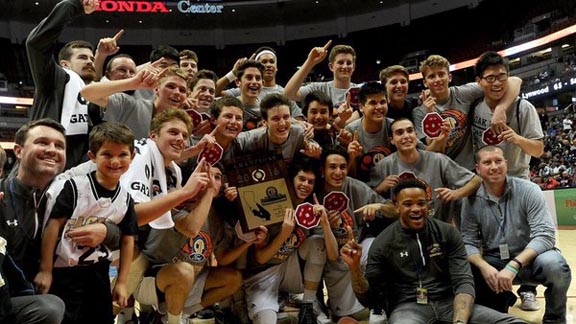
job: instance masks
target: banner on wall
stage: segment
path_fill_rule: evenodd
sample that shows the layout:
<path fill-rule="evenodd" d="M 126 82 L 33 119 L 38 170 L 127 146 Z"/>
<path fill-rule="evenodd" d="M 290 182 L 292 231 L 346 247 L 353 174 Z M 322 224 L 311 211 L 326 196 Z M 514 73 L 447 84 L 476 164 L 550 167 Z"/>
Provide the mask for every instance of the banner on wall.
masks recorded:
<path fill-rule="evenodd" d="M 559 190 L 554 190 L 554 199 L 556 212 L 557 222 L 557 226 L 576 226 L 576 189 L 563 189 Z"/>

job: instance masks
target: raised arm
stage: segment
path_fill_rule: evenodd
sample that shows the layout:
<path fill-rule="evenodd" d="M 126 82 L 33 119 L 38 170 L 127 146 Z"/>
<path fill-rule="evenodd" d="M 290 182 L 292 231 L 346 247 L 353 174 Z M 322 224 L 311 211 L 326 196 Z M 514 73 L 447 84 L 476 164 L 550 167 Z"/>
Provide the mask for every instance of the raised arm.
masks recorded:
<path fill-rule="evenodd" d="M 112 37 L 107 37 L 100 39 L 96 51 L 94 61 L 94 66 L 96 73 L 95 81 L 99 81 L 103 77 L 104 65 L 106 58 L 117 53 L 120 48 L 117 44 L 117 42 L 124 33 L 124 31 L 122 28 L 117 34 Z"/>
<path fill-rule="evenodd" d="M 197 204 L 190 211 L 185 217 L 175 222 L 175 225 L 178 231 L 187 236 L 193 238 L 199 234 L 207 219 L 213 199 L 219 192 L 221 180 L 221 174 L 213 175 L 218 179 L 214 179 L 211 172 L 209 164 L 203 158 L 190 177 L 198 177 L 198 183 L 202 184 L 205 178 L 207 180 L 206 187 L 206 191 L 202 193 L 202 196 Z"/>
<path fill-rule="evenodd" d="M 255 257 L 256 261 L 260 264 L 264 264 L 270 260 L 278 251 L 282 245 L 291 234 L 294 229 L 295 225 L 294 210 L 290 209 L 286 209 L 281 231 L 274 237 L 270 243 L 266 245 L 262 244 L 256 245 Z"/>
<path fill-rule="evenodd" d="M 208 176 L 205 172 L 200 172 L 195 175 L 191 175 L 187 182 L 182 188 L 172 191 L 164 196 L 152 200 L 147 202 L 136 204 L 135 209 L 138 220 L 138 226 L 143 226 L 153 221 L 172 209 L 190 199 L 194 198 L 199 193 L 205 189 L 209 183 Z"/>
<path fill-rule="evenodd" d="M 328 54 L 328 49 L 333 41 L 329 40 L 323 47 L 314 47 L 310 52 L 306 60 L 301 67 L 291 78 L 286 85 L 284 91 L 284 95 L 290 99 L 298 102 L 302 100 L 300 95 L 299 90 L 307 76 L 315 66 L 324 60 Z"/>
<path fill-rule="evenodd" d="M 518 77 L 509 77 L 507 81 L 508 83 L 508 88 L 503 97 L 500 101 L 495 108 L 494 113 L 492 117 L 491 124 L 494 131 L 498 134 L 504 130 L 496 125 L 500 121 L 506 123 L 507 119 L 506 117 L 508 108 L 512 107 L 514 102 L 519 95 L 521 89 L 522 79 Z"/>
<path fill-rule="evenodd" d="M 156 62 L 154 62 L 146 68 L 139 71 L 134 77 L 126 79 L 107 82 L 92 83 L 86 86 L 81 90 L 81 94 L 86 100 L 99 106 L 105 108 L 107 107 L 109 97 L 113 94 L 129 90 L 146 89 L 154 89 L 161 73 L 155 66 Z"/>

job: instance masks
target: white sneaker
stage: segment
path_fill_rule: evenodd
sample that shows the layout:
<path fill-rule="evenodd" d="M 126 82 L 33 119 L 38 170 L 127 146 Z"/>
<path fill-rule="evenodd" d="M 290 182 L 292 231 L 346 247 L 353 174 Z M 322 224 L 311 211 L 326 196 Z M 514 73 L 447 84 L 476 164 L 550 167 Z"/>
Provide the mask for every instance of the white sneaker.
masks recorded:
<path fill-rule="evenodd" d="M 540 310 L 541 307 L 539 303 L 536 299 L 536 296 L 534 292 L 528 291 L 523 292 L 519 293 L 521 301 L 519 308 L 525 311 L 536 311 Z"/>
<path fill-rule="evenodd" d="M 372 309 L 370 310 L 369 324 L 386 324 L 388 323 L 386 314 L 381 309 L 376 312 Z"/>

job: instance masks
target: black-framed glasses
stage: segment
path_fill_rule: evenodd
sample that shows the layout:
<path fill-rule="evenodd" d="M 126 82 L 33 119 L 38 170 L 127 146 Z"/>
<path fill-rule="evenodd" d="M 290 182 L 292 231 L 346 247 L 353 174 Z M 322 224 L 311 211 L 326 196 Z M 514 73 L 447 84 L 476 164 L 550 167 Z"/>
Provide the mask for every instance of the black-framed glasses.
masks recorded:
<path fill-rule="evenodd" d="M 507 73 L 501 73 L 503 74 L 495 75 L 489 75 L 484 77 L 480 77 L 483 79 L 487 82 L 489 83 L 493 83 L 497 80 L 502 82 L 507 80 L 509 76 Z"/>

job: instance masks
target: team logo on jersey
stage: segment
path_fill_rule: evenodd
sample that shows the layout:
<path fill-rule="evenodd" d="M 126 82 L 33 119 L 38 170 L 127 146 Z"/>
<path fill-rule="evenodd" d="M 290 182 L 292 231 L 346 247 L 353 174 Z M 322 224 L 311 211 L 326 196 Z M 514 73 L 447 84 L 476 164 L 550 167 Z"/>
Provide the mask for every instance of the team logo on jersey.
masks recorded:
<path fill-rule="evenodd" d="M 383 146 L 375 146 L 367 153 L 362 156 L 361 161 L 360 167 L 362 171 L 369 171 L 381 160 L 385 157 L 391 154 L 390 148 Z"/>
<path fill-rule="evenodd" d="M 6 220 L 7 225 L 13 227 L 19 226 L 18 225 L 18 221 L 19 220 L 15 219 L 11 221 L 10 220 Z"/>
<path fill-rule="evenodd" d="M 402 251 L 404 252 L 400 252 L 400 256 L 401 258 L 408 257 L 409 253 L 408 255 L 408 251 Z"/>
<path fill-rule="evenodd" d="M 462 112 L 458 110 L 452 109 L 444 111 L 440 114 L 444 120 L 449 120 L 452 127 L 447 144 L 448 147 L 452 147 L 457 141 L 464 136 L 467 130 L 467 116 Z"/>
<path fill-rule="evenodd" d="M 284 260 L 300 247 L 304 241 L 306 237 L 306 235 L 302 228 L 296 227 L 288 238 L 284 242 L 280 248 L 278 252 L 276 257 L 281 260 Z"/>
<path fill-rule="evenodd" d="M 206 232 L 201 231 L 196 237 L 192 238 L 187 238 L 186 242 L 182 248 L 180 252 L 180 256 L 175 259 L 187 262 L 196 265 L 202 263 L 210 258 L 213 250 L 212 242 L 210 237 Z"/>
<path fill-rule="evenodd" d="M 438 243 L 434 243 L 428 247 L 429 252 L 429 256 L 430 258 L 440 256 L 444 254 L 444 252 L 440 245 Z"/>

